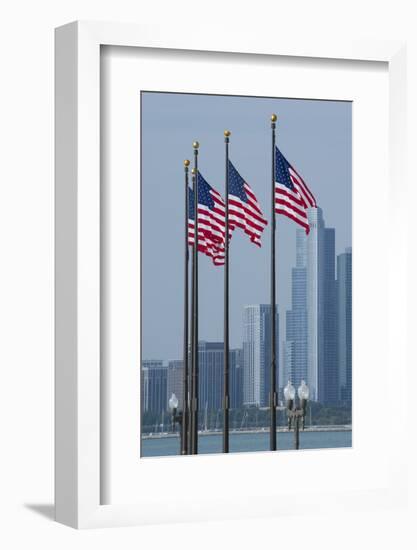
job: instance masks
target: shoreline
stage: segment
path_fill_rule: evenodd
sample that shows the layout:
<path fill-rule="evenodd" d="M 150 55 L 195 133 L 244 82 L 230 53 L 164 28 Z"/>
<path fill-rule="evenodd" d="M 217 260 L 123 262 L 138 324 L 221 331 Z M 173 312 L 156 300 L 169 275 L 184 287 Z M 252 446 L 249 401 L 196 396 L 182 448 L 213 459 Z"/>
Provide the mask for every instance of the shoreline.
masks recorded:
<path fill-rule="evenodd" d="M 338 432 L 342 431 L 345 432 L 352 431 L 352 425 L 328 425 L 326 426 L 311 426 L 305 428 L 304 432 Z M 269 434 L 269 428 L 239 429 L 229 430 L 230 435 L 235 435 L 242 434 L 246 435 L 253 434 Z M 173 433 L 164 432 L 162 433 L 149 433 L 142 435 L 142 439 L 145 440 L 162 439 L 175 438 L 179 437 L 179 432 Z M 199 431 L 198 435 L 203 437 L 210 436 L 222 435 L 222 430 L 208 430 L 206 431 Z M 288 432 L 288 428 L 284 427 L 277 427 L 277 433 Z"/>

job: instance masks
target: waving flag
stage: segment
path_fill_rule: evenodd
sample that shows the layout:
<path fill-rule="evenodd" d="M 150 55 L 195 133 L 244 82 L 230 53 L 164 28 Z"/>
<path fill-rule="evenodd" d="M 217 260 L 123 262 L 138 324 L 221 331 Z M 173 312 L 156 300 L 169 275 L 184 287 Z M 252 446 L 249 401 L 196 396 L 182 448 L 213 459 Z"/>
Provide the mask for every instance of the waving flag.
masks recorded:
<path fill-rule="evenodd" d="M 212 188 L 198 171 L 198 250 L 211 257 L 214 265 L 224 265 L 225 204 L 220 194 Z M 195 218 L 194 197 L 194 192 L 189 188 L 189 223 L 188 244 L 194 246 L 194 222 Z"/>
<path fill-rule="evenodd" d="M 249 185 L 240 175 L 230 160 L 228 160 L 229 188 L 229 227 L 232 231 L 237 227 L 241 228 L 249 237 L 251 242 L 261 247 L 261 236 L 264 229 L 268 222 L 264 217 L 256 197 Z"/>
<path fill-rule="evenodd" d="M 285 215 L 303 227 L 308 235 L 310 230 L 307 214 L 307 208 L 312 207 L 317 208 L 317 204 L 315 198 L 301 176 L 296 171 L 285 158 L 276 146 L 275 153 L 275 209 L 276 213 Z"/>

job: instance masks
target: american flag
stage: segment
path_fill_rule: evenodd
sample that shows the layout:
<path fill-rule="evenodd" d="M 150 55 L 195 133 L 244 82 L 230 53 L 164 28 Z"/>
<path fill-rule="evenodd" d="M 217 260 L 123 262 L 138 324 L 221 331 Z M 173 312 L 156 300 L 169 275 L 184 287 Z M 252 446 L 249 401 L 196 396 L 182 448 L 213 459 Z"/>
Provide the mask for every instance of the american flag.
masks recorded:
<path fill-rule="evenodd" d="M 224 265 L 225 259 L 224 235 L 225 231 L 225 204 L 223 199 L 220 194 L 211 187 L 198 171 L 198 250 L 203 253 L 212 258 L 214 265 Z M 188 241 L 189 245 L 194 246 L 194 222 L 195 218 L 194 201 L 194 194 L 193 190 L 189 189 Z"/>
<path fill-rule="evenodd" d="M 237 227 L 241 228 L 249 237 L 251 242 L 261 247 L 261 236 L 264 229 L 268 222 L 264 217 L 256 197 L 249 185 L 245 181 L 238 172 L 230 160 L 228 161 L 229 187 L 229 229 L 233 231 Z"/>
<path fill-rule="evenodd" d="M 276 213 L 285 215 L 303 227 L 308 236 L 310 229 L 307 214 L 307 208 L 312 207 L 317 208 L 316 200 L 301 176 L 296 171 L 285 158 L 276 146 L 275 186 L 275 211 Z"/>

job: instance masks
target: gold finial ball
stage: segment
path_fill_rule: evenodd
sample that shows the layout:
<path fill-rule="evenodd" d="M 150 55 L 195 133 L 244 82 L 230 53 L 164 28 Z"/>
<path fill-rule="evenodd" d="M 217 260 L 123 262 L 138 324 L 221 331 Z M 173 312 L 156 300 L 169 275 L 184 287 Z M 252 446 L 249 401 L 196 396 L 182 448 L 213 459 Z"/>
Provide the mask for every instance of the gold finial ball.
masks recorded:
<path fill-rule="evenodd" d="M 230 137 L 231 133 L 229 130 L 225 130 L 224 132 L 224 136 L 226 137 Z"/>
<path fill-rule="evenodd" d="M 271 116 L 271 120 L 272 122 L 276 122 L 277 120 L 277 116 L 276 114 L 272 114 Z"/>
<path fill-rule="evenodd" d="M 199 143 L 198 141 L 194 141 L 192 145 L 194 149 L 198 149 L 199 147 Z"/>
<path fill-rule="evenodd" d="M 187 159 L 185 160 L 184 161 L 184 166 L 187 167 L 190 165 L 190 161 Z"/>
<path fill-rule="evenodd" d="M 196 169 L 194 168 L 193 167 L 191 171 L 194 176 L 196 173 Z"/>

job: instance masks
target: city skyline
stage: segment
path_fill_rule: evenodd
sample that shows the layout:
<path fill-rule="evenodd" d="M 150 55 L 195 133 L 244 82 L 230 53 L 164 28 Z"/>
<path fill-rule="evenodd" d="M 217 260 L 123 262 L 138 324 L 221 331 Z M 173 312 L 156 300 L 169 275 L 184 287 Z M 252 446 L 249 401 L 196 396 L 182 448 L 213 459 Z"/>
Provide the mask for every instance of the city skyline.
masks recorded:
<path fill-rule="evenodd" d="M 331 405 L 347 405 L 351 403 L 352 359 L 352 248 L 348 247 L 340 255 L 335 252 L 335 228 L 327 227 L 322 209 L 308 209 L 310 232 L 308 237 L 302 229 L 296 229 L 295 262 L 291 272 L 291 308 L 286 311 L 286 334 L 282 342 L 278 339 L 280 318 L 277 307 L 276 311 L 277 357 L 277 386 L 280 399 L 287 380 L 298 386 L 302 380 L 306 381 L 310 389 L 310 398 L 315 401 Z M 237 406 L 252 407 L 268 407 L 270 371 L 271 304 L 243 305 L 242 316 L 242 340 L 238 348 L 230 349 L 231 393 L 231 409 Z M 200 388 L 199 394 L 200 408 L 212 410 L 221 409 L 223 387 L 224 347 L 222 341 L 211 342 L 201 336 L 199 340 Z M 171 358 L 165 368 L 167 377 L 165 408 L 171 392 L 176 394 L 182 404 L 182 360 Z M 160 388 L 159 371 L 155 371 L 156 391 Z M 162 369 L 163 360 L 154 360 L 154 367 Z M 142 364 L 153 364 L 149 359 Z"/>
<path fill-rule="evenodd" d="M 317 246 L 327 252 L 317 263 L 317 276 L 309 283 L 308 266 L 312 258 L 316 260 L 315 254 L 309 256 L 304 233 L 300 231 L 297 235 L 296 265 L 293 269 L 293 284 L 292 309 L 287 312 L 287 332 L 282 351 L 278 356 L 278 374 L 277 383 L 279 398 L 283 398 L 282 390 L 288 380 L 298 387 L 302 380 L 306 381 L 310 389 L 312 400 L 328 405 L 345 406 L 351 404 L 352 362 L 351 318 L 352 312 L 352 281 L 351 277 L 352 249 L 348 248 L 341 254 L 335 256 L 333 246 L 326 246 L 326 240 L 333 242 L 334 233 L 324 226 L 322 215 L 319 210 L 315 226 L 324 238 L 324 243 L 317 237 Z M 244 336 L 240 348 L 230 349 L 230 361 L 231 409 L 243 407 L 268 407 L 269 378 L 270 304 L 258 304 L 244 306 L 242 319 Z M 183 360 L 171 359 L 164 365 L 161 359 L 144 359 L 142 363 L 142 386 L 145 392 L 150 392 L 150 372 L 153 368 L 154 394 L 152 399 L 143 395 L 143 411 L 150 410 L 149 403 L 158 403 L 152 411 L 161 413 L 167 410 L 168 398 L 175 393 L 182 408 Z M 221 410 L 223 386 L 224 349 L 223 342 L 211 342 L 200 339 L 198 347 L 200 360 L 199 398 L 201 410 Z M 319 309 L 330 308 L 334 315 L 334 326 L 330 327 L 325 323 L 319 324 L 316 331 L 308 331 L 308 303 Z M 317 339 L 316 348 L 317 357 L 313 362 L 309 361 L 309 332 Z M 322 290 L 322 297 L 319 301 L 308 299 L 309 287 L 315 285 Z M 328 277 L 329 273 L 328 265 L 333 259 L 337 264 L 337 270 L 333 270 L 334 279 Z M 320 262 L 327 267 L 326 271 L 320 268 Z M 317 371 L 311 375 L 311 369 L 316 366 Z M 280 318 L 276 312 L 277 329 Z M 316 378 L 320 382 L 314 387 Z"/>

